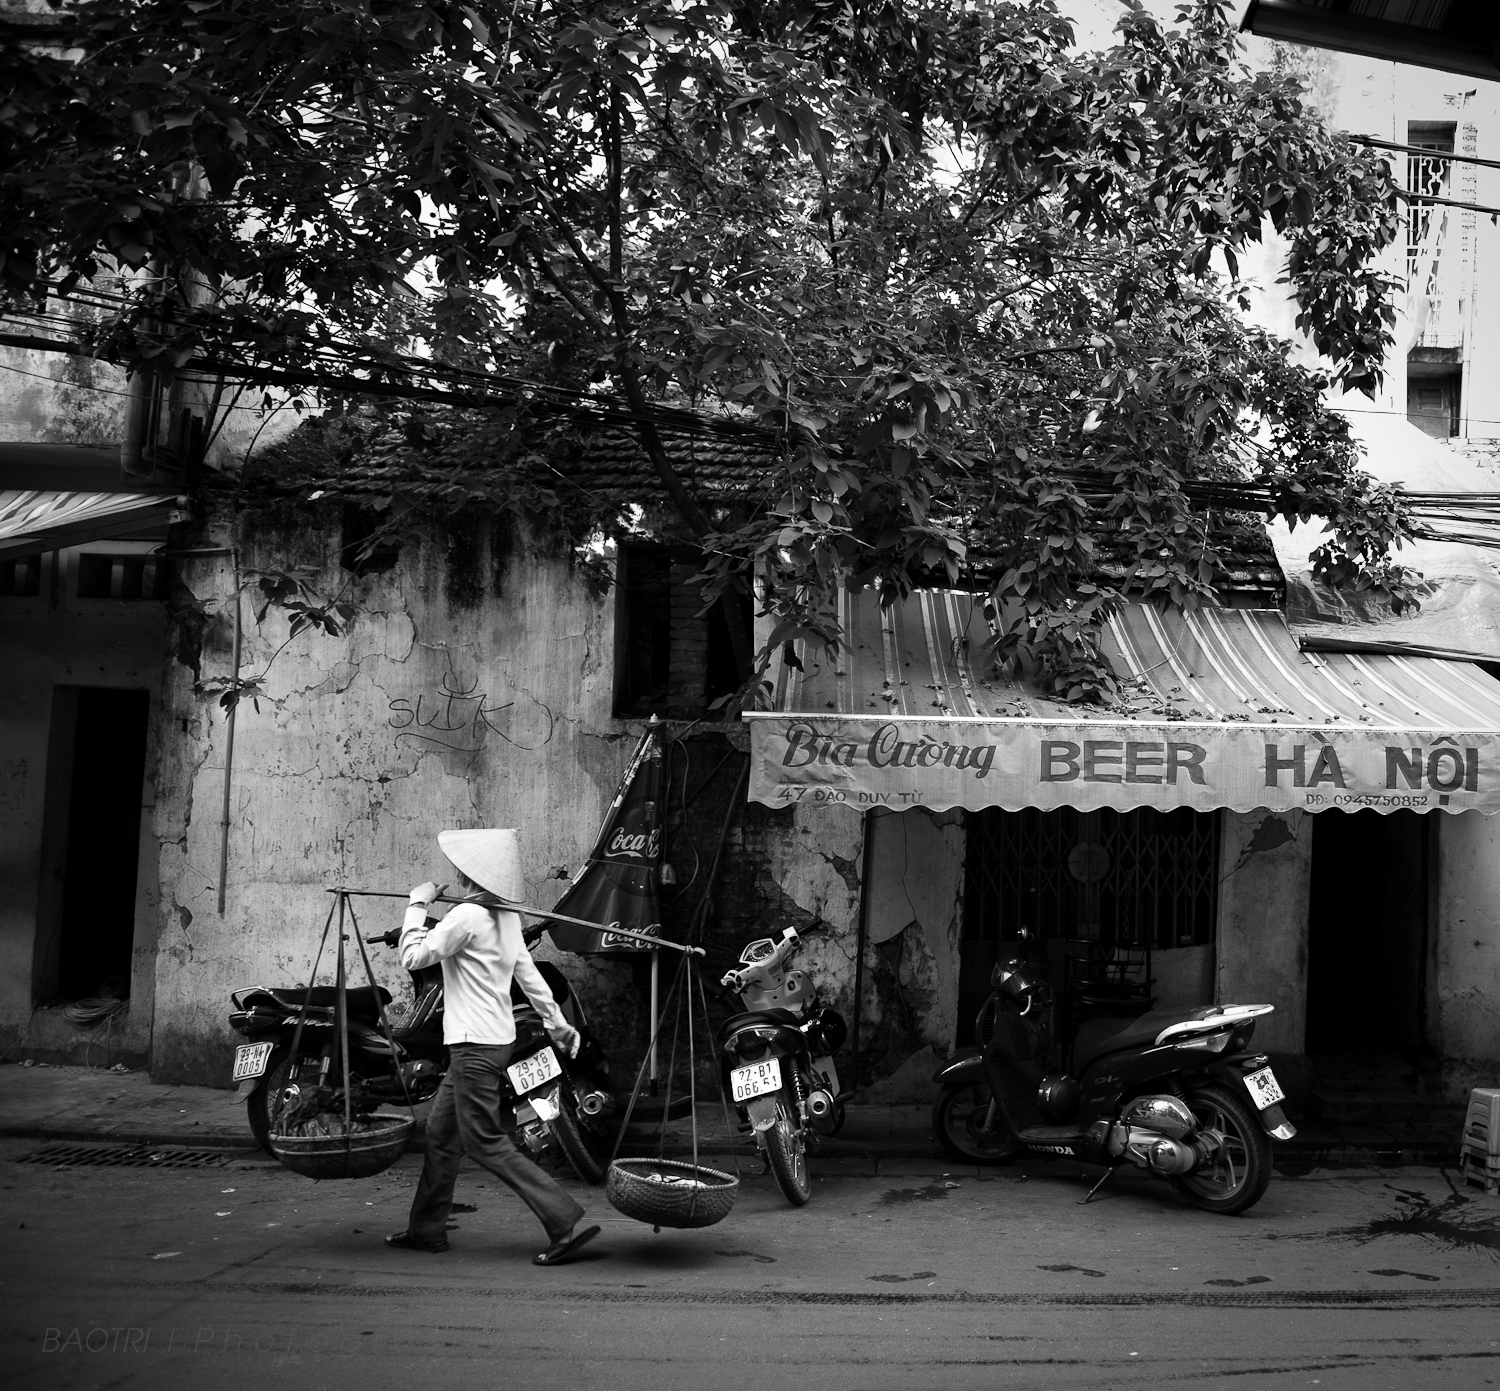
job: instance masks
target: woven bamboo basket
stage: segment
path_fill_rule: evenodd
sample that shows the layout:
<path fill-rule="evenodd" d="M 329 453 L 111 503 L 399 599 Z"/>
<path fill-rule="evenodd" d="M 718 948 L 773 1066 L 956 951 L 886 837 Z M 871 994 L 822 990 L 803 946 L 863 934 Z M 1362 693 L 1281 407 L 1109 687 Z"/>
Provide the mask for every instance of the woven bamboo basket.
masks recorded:
<path fill-rule="evenodd" d="M 336 1133 L 291 1135 L 274 1133 L 268 1138 L 271 1150 L 283 1166 L 306 1177 L 320 1180 L 370 1177 L 387 1169 L 404 1153 L 415 1127 L 414 1117 L 382 1115 L 343 1134 L 341 1119 Z"/>
<path fill-rule="evenodd" d="M 606 1199 L 622 1214 L 657 1227 L 696 1228 L 714 1225 L 728 1215 L 736 1199 L 739 1181 L 735 1176 L 705 1166 L 665 1159 L 623 1159 L 612 1162 L 606 1180 Z"/>

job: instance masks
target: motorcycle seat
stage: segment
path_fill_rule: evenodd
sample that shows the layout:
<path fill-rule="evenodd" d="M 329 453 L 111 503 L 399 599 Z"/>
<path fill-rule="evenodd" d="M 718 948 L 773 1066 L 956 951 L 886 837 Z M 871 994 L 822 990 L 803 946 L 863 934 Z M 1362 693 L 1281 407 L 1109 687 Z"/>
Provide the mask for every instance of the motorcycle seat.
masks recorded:
<path fill-rule="evenodd" d="M 773 1024 L 796 1027 L 802 1022 L 796 1014 L 784 1008 L 776 1007 L 768 1009 L 746 1012 L 732 1015 L 719 1027 L 718 1038 L 722 1042 L 740 1030 L 755 1024 Z"/>
<path fill-rule="evenodd" d="M 332 1008 L 337 1004 L 338 992 L 336 985 L 309 988 L 272 989 L 269 993 L 284 1006 L 299 1007 L 305 1003 L 310 1006 Z M 365 987 L 346 988 L 347 1007 L 351 1017 L 378 1018 L 379 1006 L 389 1004 L 392 998 L 390 992 L 383 987 Z"/>
<path fill-rule="evenodd" d="M 1164 1008 L 1150 1011 L 1133 1018 L 1099 1017 L 1087 1019 L 1079 1027 L 1074 1042 L 1074 1072 L 1080 1074 L 1090 1063 L 1107 1054 L 1127 1049 L 1151 1046 L 1165 1027 L 1195 1017 L 1194 1011 L 1177 1008 Z"/>

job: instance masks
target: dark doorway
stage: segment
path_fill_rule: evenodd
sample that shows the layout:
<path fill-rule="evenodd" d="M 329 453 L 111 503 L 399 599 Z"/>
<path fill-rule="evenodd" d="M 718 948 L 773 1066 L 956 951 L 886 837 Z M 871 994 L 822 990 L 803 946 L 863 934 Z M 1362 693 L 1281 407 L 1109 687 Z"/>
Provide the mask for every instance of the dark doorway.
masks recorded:
<path fill-rule="evenodd" d="M 965 890 L 958 1007 L 959 1045 L 971 1042 L 971 1025 L 990 991 L 990 974 L 1000 952 L 1016 947 L 1021 929 L 1050 959 L 1056 998 L 1066 995 L 1065 958 L 1090 946 L 1144 953 L 1142 968 L 1149 978 L 1149 953 L 1213 943 L 1217 910 L 1219 823 L 1218 815 L 1186 809 L 1081 812 L 1071 807 L 1052 810 L 985 810 L 967 816 Z"/>
<path fill-rule="evenodd" d="M 1428 817 L 1410 810 L 1383 814 L 1368 809 L 1351 813 L 1328 809 L 1313 816 L 1312 869 L 1309 911 L 1307 1046 L 1308 1053 L 1399 1053 L 1421 1048 L 1425 1042 L 1424 1008 L 1428 877 Z"/>
<path fill-rule="evenodd" d="M 55 692 L 49 754 L 43 882 L 39 916 L 35 981 L 37 1003 L 74 1000 L 101 995 L 129 996 L 149 705 L 149 693 L 136 690 L 64 687 Z"/>

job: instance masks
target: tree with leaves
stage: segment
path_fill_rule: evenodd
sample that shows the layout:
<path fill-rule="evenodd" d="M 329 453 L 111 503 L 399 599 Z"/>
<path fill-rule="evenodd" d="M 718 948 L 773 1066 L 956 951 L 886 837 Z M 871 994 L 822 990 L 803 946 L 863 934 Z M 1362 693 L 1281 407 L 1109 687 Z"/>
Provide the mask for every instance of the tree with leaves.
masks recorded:
<path fill-rule="evenodd" d="M 1411 603 L 1411 576 L 1388 558 L 1411 527 L 1398 498 L 1361 475 L 1349 431 L 1324 401 L 1331 388 L 1372 390 L 1392 335 L 1391 286 L 1375 259 L 1402 227 L 1387 166 L 1323 128 L 1288 77 L 1246 71 L 1222 3 L 1198 0 L 1170 28 L 1126 0 L 1113 48 L 1085 54 L 1050 0 L 470 0 L 83 0 L 60 9 L 45 46 L 31 32 L 6 35 L 0 291 L 21 312 L 89 277 L 119 273 L 126 294 L 94 350 L 128 361 L 351 365 L 390 379 L 413 350 L 458 370 L 621 401 L 686 530 L 704 549 L 708 597 L 754 585 L 780 641 L 810 635 L 837 641 L 835 592 L 850 583 L 896 595 L 933 580 L 988 590 L 999 625 L 996 652 L 1070 699 L 1110 699 L 1114 680 L 1098 649 L 1099 624 L 1128 592 L 1188 607 L 1210 598 L 1223 568 L 1224 515 L 1248 510 L 1331 526 L 1317 563 L 1325 575 Z M 766 484 L 750 505 L 719 517 L 682 482 L 654 420 L 663 406 L 753 423 L 766 432 Z M 1326 377 L 1297 366 L 1288 344 L 1248 325 L 1236 258 L 1270 224 L 1285 238 L 1299 324 L 1332 365 Z M 755 665 L 742 631 L 737 654 L 748 678 Z"/>

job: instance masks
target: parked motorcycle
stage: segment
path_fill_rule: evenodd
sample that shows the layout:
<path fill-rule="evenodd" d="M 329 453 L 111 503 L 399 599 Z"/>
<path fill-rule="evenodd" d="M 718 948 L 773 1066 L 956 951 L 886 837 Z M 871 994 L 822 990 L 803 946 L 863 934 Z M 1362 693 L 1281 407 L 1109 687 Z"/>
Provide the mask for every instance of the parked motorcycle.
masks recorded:
<path fill-rule="evenodd" d="M 511 987 L 517 1036 L 502 1089 L 502 1112 L 512 1109 L 520 1142 L 536 1158 L 561 1153 L 584 1181 L 597 1184 L 605 1177 L 610 1140 L 603 1120 L 613 1105 L 606 1061 L 577 997 L 556 965 L 541 961 L 537 965 L 569 1023 L 580 1032 L 579 1052 L 570 1059 L 553 1047 L 541 1019 L 517 983 Z M 337 987 L 280 989 L 259 986 L 234 992 L 230 1026 L 250 1041 L 237 1047 L 232 1077 L 246 1101 L 248 1122 L 258 1144 L 269 1152 L 269 1137 L 277 1123 L 293 1124 L 327 1109 L 342 1108 L 343 1080 L 336 1015 Z M 449 1063 L 443 1040 L 443 988 L 440 964 L 410 971 L 415 996 L 411 1010 L 391 1021 L 394 1049 L 380 1028 L 379 1009 L 392 1001 L 385 987 L 346 988 L 352 1107 L 363 1115 L 383 1106 L 428 1101 L 436 1092 Z M 395 947 L 399 928 L 365 940 Z M 306 1008 L 295 1058 L 291 1050 L 305 1002 Z"/>
<path fill-rule="evenodd" d="M 937 1137 L 949 1154 L 969 1162 L 1004 1163 L 1025 1150 L 1068 1157 L 1112 1171 L 1128 1162 L 1169 1181 L 1185 1199 L 1208 1211 L 1229 1214 L 1245 1211 L 1262 1197 L 1271 1177 L 1271 1138 L 1286 1140 L 1295 1134 L 1279 1103 L 1285 1098 L 1265 1055 L 1247 1049 L 1258 1017 L 1273 1013 L 1273 1005 L 1221 1005 L 1195 1009 L 1154 1009 L 1132 1018 L 1100 1017 L 1083 1020 L 1072 1042 L 1072 1076 L 1055 1069 L 1050 1036 L 1051 992 L 1041 972 L 1019 955 L 999 961 L 990 980 L 995 989 L 979 1018 L 994 1010 L 994 1035 L 981 1049 L 952 1059 L 933 1079 L 944 1089 L 931 1117 Z"/>
<path fill-rule="evenodd" d="M 784 1196 L 794 1205 L 804 1205 L 812 1194 L 807 1152 L 821 1134 L 835 1134 L 844 1122 L 844 1106 L 833 1056 L 848 1035 L 845 1021 L 835 1010 L 817 1007 L 815 987 L 804 973 L 787 969 L 800 946 L 799 934 L 789 926 L 776 938 L 756 939 L 741 952 L 742 969 L 728 971 L 720 983 L 738 993 L 741 1011 L 727 1019 L 716 1035 L 726 1084 L 742 1122 L 750 1127 Z"/>

